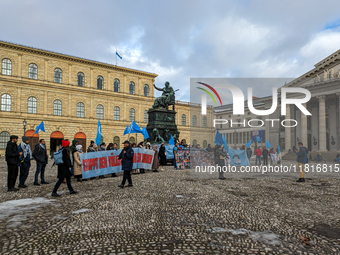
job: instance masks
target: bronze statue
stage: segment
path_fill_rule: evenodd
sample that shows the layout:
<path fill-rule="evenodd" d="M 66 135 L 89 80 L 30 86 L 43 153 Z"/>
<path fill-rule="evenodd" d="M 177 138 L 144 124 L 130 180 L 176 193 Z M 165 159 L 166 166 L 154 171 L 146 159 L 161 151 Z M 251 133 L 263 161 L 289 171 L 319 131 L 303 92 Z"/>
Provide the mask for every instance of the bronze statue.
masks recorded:
<path fill-rule="evenodd" d="M 155 143 L 163 143 L 165 142 L 163 138 L 161 137 L 157 128 L 154 128 L 153 131 L 153 138 Z"/>
<path fill-rule="evenodd" d="M 175 103 L 175 92 L 173 88 L 171 87 L 169 81 L 165 82 L 165 87 L 161 89 L 161 88 L 156 87 L 154 83 L 155 90 L 156 89 L 163 92 L 161 96 L 161 97 L 156 98 L 154 103 L 151 109 L 157 109 L 161 108 L 168 109 L 169 104 L 170 105 L 174 105 Z"/>

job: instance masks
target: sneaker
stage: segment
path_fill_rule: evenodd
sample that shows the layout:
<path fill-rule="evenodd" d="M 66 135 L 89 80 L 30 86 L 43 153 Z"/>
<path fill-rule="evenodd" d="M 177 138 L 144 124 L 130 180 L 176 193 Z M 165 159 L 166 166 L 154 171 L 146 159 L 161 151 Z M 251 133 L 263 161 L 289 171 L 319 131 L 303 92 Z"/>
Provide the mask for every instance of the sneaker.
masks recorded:
<path fill-rule="evenodd" d="M 300 178 L 295 182 L 305 182 L 305 178 Z"/>
<path fill-rule="evenodd" d="M 54 197 L 59 197 L 62 196 L 57 193 L 52 193 L 51 196 Z"/>
<path fill-rule="evenodd" d="M 42 184 L 50 184 L 48 182 L 44 181 L 42 182 L 40 183 Z"/>
<path fill-rule="evenodd" d="M 77 194 L 79 192 L 72 190 L 74 191 L 70 191 L 70 194 Z"/>
<path fill-rule="evenodd" d="M 36 186 L 41 186 L 39 185 L 41 184 L 37 183 L 34 182 L 35 187 Z"/>

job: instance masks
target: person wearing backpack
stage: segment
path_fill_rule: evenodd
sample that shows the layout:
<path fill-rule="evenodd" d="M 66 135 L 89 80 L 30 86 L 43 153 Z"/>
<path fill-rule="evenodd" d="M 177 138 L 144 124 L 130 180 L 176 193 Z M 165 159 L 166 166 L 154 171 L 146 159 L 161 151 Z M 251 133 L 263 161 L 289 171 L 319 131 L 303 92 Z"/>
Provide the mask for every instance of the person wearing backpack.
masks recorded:
<path fill-rule="evenodd" d="M 23 136 L 22 139 L 23 142 L 18 146 L 19 150 L 19 153 L 22 152 L 22 156 L 20 158 L 20 162 L 19 164 L 20 168 L 19 183 L 18 187 L 21 188 L 27 188 L 27 185 L 26 187 L 25 182 L 28 176 L 30 167 L 31 167 L 32 153 L 29 143 L 29 138 L 25 136 Z"/>
<path fill-rule="evenodd" d="M 41 184 L 49 184 L 49 183 L 45 181 L 44 176 L 46 166 L 48 163 L 48 157 L 46 148 L 45 141 L 44 139 L 40 139 L 39 142 L 40 143 L 36 145 L 33 152 L 33 157 L 36 161 L 36 168 L 34 185 L 35 185 L 39 186 L 40 184 L 38 182 L 39 172 L 41 175 Z"/>
<path fill-rule="evenodd" d="M 70 169 L 72 165 L 70 157 L 70 150 L 69 148 L 70 142 L 65 140 L 62 140 L 62 149 L 56 153 L 54 155 L 55 160 L 55 164 L 57 164 L 58 168 L 58 174 L 57 176 L 58 180 L 52 192 L 52 196 L 56 197 L 60 197 L 60 196 L 57 192 L 58 189 L 62 183 L 64 179 L 66 179 L 67 185 L 70 192 L 70 194 L 75 194 L 79 192 L 75 191 L 74 190 L 71 184 L 71 174 Z M 58 152 L 60 156 L 60 151 L 62 155 L 61 160 L 57 159 L 58 157 L 57 158 Z"/>
<path fill-rule="evenodd" d="M 304 174 L 305 165 L 308 161 L 308 159 L 307 155 L 308 151 L 306 147 L 304 147 L 302 142 L 299 142 L 298 145 L 300 149 L 299 150 L 299 151 L 295 148 L 294 152 L 297 154 L 297 160 L 296 160 L 298 164 L 298 168 L 300 172 L 300 178 L 296 181 L 299 182 L 305 182 L 305 172 Z"/>

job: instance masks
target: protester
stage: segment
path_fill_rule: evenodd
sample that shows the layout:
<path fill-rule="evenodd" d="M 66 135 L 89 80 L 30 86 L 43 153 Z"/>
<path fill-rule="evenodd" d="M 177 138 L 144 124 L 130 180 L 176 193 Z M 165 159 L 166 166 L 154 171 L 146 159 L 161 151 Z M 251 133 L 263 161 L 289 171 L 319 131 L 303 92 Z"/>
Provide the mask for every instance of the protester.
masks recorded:
<path fill-rule="evenodd" d="M 25 182 L 28 176 L 30 167 L 31 167 L 32 153 L 29 143 L 29 138 L 25 136 L 23 136 L 22 139 L 23 142 L 18 146 L 19 152 L 19 153 L 22 152 L 22 155 L 19 160 L 20 172 L 19 179 L 19 183 L 18 187 L 21 188 L 26 188 Z"/>
<path fill-rule="evenodd" d="M 38 179 L 40 173 L 41 184 L 49 184 L 49 183 L 45 181 L 44 177 L 46 165 L 48 164 L 48 157 L 46 148 L 45 141 L 44 139 L 40 139 L 39 142 L 40 143 L 36 145 L 33 152 L 33 157 L 36 161 L 36 168 L 34 184 L 35 185 L 39 186 Z"/>
<path fill-rule="evenodd" d="M 255 162 L 256 166 L 258 161 L 259 161 L 259 165 L 261 165 L 261 158 L 262 152 L 261 147 L 260 147 L 255 150 L 256 160 L 256 164 Z"/>
<path fill-rule="evenodd" d="M 201 148 L 200 144 L 197 144 L 196 147 L 197 149 L 201 149 Z"/>
<path fill-rule="evenodd" d="M 247 147 L 246 152 L 249 163 L 250 165 L 251 161 L 251 157 L 253 152 L 251 148 L 249 147 Z"/>
<path fill-rule="evenodd" d="M 103 143 L 101 143 L 98 149 L 98 151 L 105 151 L 106 149 L 106 145 L 103 141 Z"/>
<path fill-rule="evenodd" d="M 178 144 L 176 141 L 175 144 L 173 148 L 174 162 L 174 168 L 177 169 L 177 158 L 176 157 L 178 149 Z"/>
<path fill-rule="evenodd" d="M 308 151 L 306 147 L 304 147 L 302 142 L 299 142 L 298 145 L 299 149 L 300 147 L 299 152 L 295 147 L 295 152 L 297 156 L 297 160 L 296 160 L 298 164 L 298 168 L 300 172 L 300 178 L 296 181 L 299 182 L 305 182 L 305 172 L 304 174 L 305 165 L 307 162 L 307 157 Z"/>
<path fill-rule="evenodd" d="M 141 141 L 138 145 L 138 147 L 144 149 L 145 148 L 144 143 L 144 141 Z M 144 174 L 145 173 L 145 169 L 141 168 L 139 169 L 139 173 Z"/>
<path fill-rule="evenodd" d="M 146 149 L 148 149 L 152 150 L 150 142 L 147 142 L 146 145 Z"/>
<path fill-rule="evenodd" d="M 318 153 L 316 159 L 318 163 L 323 160 L 322 159 L 321 153 Z"/>
<path fill-rule="evenodd" d="M 95 144 L 95 143 L 96 142 L 92 141 L 91 140 L 90 145 L 87 150 L 87 152 L 94 152 L 95 151 L 93 147 Z"/>
<path fill-rule="evenodd" d="M 83 181 L 82 176 L 82 164 L 80 158 L 80 154 L 84 153 L 83 152 L 82 149 L 82 145 L 78 144 L 76 147 L 76 151 L 73 153 L 74 163 L 73 165 L 74 169 L 74 178 L 78 179 L 77 180 L 77 182 L 81 182 Z M 84 181 L 87 181 L 85 178 Z"/>
<path fill-rule="evenodd" d="M 158 171 L 159 167 L 159 158 L 158 149 L 158 145 L 154 145 L 153 148 L 154 152 L 154 156 L 152 166 L 152 171 L 155 172 L 160 172 Z"/>
<path fill-rule="evenodd" d="M 274 148 L 271 148 L 269 151 L 269 157 L 271 161 L 271 164 L 273 164 L 273 157 L 276 158 L 275 162 L 276 160 L 277 162 L 277 158 L 276 154 L 274 150 Z M 271 156 L 274 155 L 276 156 Z"/>
<path fill-rule="evenodd" d="M 118 148 L 117 149 L 117 144 L 115 143 L 109 143 L 106 150 L 117 150 Z M 112 173 L 111 176 L 112 177 L 117 177 L 116 173 Z"/>
<path fill-rule="evenodd" d="M 52 196 L 57 197 L 58 197 L 62 196 L 58 194 L 57 191 L 65 178 L 70 194 L 75 194 L 79 192 L 75 191 L 74 190 L 71 184 L 71 174 L 70 169 L 72 165 L 71 163 L 70 154 L 70 147 L 69 149 L 70 142 L 66 140 L 62 140 L 62 157 L 63 163 L 58 165 L 58 173 L 57 178 L 59 179 L 55 185 L 55 186 L 52 192 Z"/>
<path fill-rule="evenodd" d="M 212 151 L 213 153 L 213 147 L 212 149 L 211 144 L 208 144 L 208 148 L 207 146 L 204 150 L 211 153 Z"/>
<path fill-rule="evenodd" d="M 225 167 L 225 159 L 227 155 L 226 154 L 223 150 L 223 147 L 219 145 L 216 145 L 215 148 L 214 152 L 215 164 L 220 167 L 219 175 L 219 179 L 224 180 L 222 179 L 227 179 L 223 176 L 223 172 L 222 169 L 224 165 Z"/>
<path fill-rule="evenodd" d="M 180 145 L 182 147 L 186 147 L 186 145 L 184 141 L 185 140 L 181 140 Z"/>
<path fill-rule="evenodd" d="M 164 170 L 163 166 L 166 166 L 166 155 L 165 146 L 162 142 L 160 149 L 159 150 L 159 154 L 161 169 L 159 169 L 163 171 Z"/>
<path fill-rule="evenodd" d="M 8 192 L 14 191 L 18 191 L 20 189 L 15 188 L 16 178 L 17 180 L 18 175 L 18 171 L 19 157 L 21 157 L 23 153 L 21 152 L 19 153 L 17 144 L 18 140 L 18 136 L 14 135 L 10 136 L 10 141 L 8 141 L 6 148 L 5 157 L 7 164 L 8 171 L 7 182 Z"/>
<path fill-rule="evenodd" d="M 132 148 L 136 148 L 136 143 L 132 143 L 131 146 Z"/>
<path fill-rule="evenodd" d="M 266 147 L 264 147 L 262 153 L 263 159 L 263 163 L 264 165 L 268 165 L 268 159 L 269 153 Z"/>
<path fill-rule="evenodd" d="M 74 174 L 74 158 L 73 156 L 75 151 L 76 153 L 76 147 L 79 143 L 80 142 L 76 139 L 75 138 L 72 142 L 72 145 L 70 146 L 71 156 L 72 154 L 71 159 L 72 166 L 71 169 L 71 176 L 75 175 Z"/>
<path fill-rule="evenodd" d="M 127 140 L 123 142 L 124 146 L 123 150 L 121 152 L 119 155 L 118 159 L 121 159 L 122 170 L 124 171 L 123 179 L 121 185 L 119 185 L 120 188 L 124 188 L 124 186 L 127 179 L 129 184 L 128 183 L 127 187 L 131 187 L 133 186 L 131 176 L 131 172 L 133 165 L 133 160 L 134 152 L 131 146 L 129 140 L 128 142 Z"/>

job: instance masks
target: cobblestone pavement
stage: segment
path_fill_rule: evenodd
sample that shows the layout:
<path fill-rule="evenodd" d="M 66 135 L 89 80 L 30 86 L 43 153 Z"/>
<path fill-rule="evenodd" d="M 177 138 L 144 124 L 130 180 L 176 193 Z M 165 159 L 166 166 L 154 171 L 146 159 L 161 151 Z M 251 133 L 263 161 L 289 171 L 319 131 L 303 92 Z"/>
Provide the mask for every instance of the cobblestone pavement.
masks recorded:
<path fill-rule="evenodd" d="M 99 179 L 80 183 L 72 180 L 72 184 L 79 194 L 70 195 L 64 183 L 59 190 L 62 196 L 54 200 L 50 195 L 56 180 L 56 168 L 47 167 L 46 180 L 51 184 L 38 186 L 32 186 L 35 167 L 33 163 L 27 183 L 30 186 L 15 193 L 8 193 L 6 187 L 7 172 L 4 161 L 0 163 L 0 254 L 184 254 L 340 254 L 340 240 L 339 179 L 309 179 L 304 183 L 295 183 L 296 178 L 248 178 L 239 179 L 231 178 L 224 180 L 191 178 L 189 170 L 175 170 L 169 166 L 162 172 L 133 175 L 134 187 L 121 189 L 117 187 L 120 183 L 122 177 Z"/>

